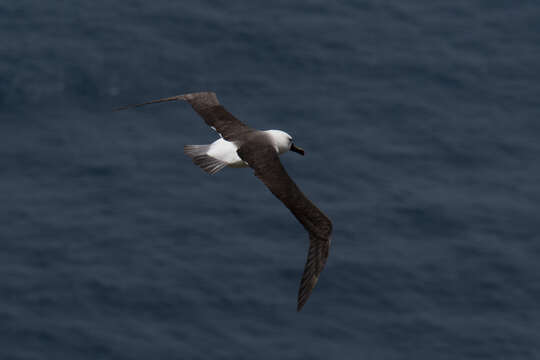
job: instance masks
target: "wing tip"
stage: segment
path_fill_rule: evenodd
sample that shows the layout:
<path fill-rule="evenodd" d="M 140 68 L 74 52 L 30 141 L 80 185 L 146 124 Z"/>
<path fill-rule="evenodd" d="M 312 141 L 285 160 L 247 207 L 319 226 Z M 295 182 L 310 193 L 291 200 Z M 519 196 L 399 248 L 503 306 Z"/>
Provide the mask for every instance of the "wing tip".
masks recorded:
<path fill-rule="evenodd" d="M 140 107 L 146 105 L 159 103 L 173 101 L 183 100 L 187 100 L 187 98 L 183 95 L 177 95 L 175 96 L 169 97 L 152 100 L 141 103 L 125 105 L 126 106 L 121 106 L 113 109 L 113 111 L 119 111 L 133 108 Z"/>
<path fill-rule="evenodd" d="M 302 277 L 298 294 L 297 308 L 297 312 L 301 311 L 301 310 L 311 295 L 318 282 L 320 276 L 326 264 L 329 252 L 330 238 L 328 238 L 326 243 L 323 242 L 323 247 L 318 249 L 318 246 L 314 243 L 312 239 L 308 253 L 308 256 Z"/>
<path fill-rule="evenodd" d="M 304 306 L 311 295 L 319 279 L 319 275 L 314 275 L 308 279 L 303 277 L 300 287 L 298 295 L 297 306 L 297 312 L 300 312 Z"/>
<path fill-rule="evenodd" d="M 306 304 L 307 300 L 307 298 L 300 300 L 300 298 L 298 298 L 298 304 L 296 306 L 296 312 L 300 312 L 300 310 L 302 310 Z"/>
<path fill-rule="evenodd" d="M 211 91 L 203 91 L 201 92 L 194 92 L 177 95 L 170 97 L 162 98 L 141 103 L 135 104 L 131 104 L 114 108 L 112 111 L 114 112 L 129 109 L 151 104 L 159 103 L 163 102 L 184 100 L 190 102 L 190 100 L 201 100 L 201 104 L 206 104 L 210 106 L 219 105 L 219 101 L 218 100 L 215 92 Z"/>

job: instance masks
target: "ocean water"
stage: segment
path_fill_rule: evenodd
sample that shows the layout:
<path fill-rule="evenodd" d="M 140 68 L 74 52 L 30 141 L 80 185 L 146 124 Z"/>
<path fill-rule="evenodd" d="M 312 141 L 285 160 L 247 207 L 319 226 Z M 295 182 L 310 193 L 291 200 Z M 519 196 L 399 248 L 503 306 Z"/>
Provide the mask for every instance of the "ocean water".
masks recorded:
<path fill-rule="evenodd" d="M 540 1 L 333 1 L 110 1 L 72 2 L 25 0 L 0 3 L 0 359 L 540 359 Z M 217 137 L 186 103 L 172 103 L 115 113 L 110 110 L 119 105 L 199 90 L 214 90 L 231 113 L 255 128 L 286 130 L 307 155 L 285 154 L 281 161 L 304 192 L 333 219 L 334 229 L 330 258 L 315 290 L 301 313 L 294 311 L 309 238 L 297 221 L 248 169 L 226 169 L 213 177 L 203 173 L 181 152 L 184 144 L 210 143 Z"/>

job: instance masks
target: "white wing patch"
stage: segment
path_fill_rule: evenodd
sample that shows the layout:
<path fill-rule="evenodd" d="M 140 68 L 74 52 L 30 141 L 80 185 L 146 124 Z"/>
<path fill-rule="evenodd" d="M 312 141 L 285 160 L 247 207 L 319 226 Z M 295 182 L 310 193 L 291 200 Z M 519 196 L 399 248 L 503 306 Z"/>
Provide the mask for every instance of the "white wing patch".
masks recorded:
<path fill-rule="evenodd" d="M 243 160 L 238 156 L 237 152 L 238 148 L 234 142 L 229 142 L 222 138 L 220 138 L 211 144 L 208 150 L 207 154 L 226 163 L 230 166 L 235 167 L 240 167 L 244 166 Z"/>

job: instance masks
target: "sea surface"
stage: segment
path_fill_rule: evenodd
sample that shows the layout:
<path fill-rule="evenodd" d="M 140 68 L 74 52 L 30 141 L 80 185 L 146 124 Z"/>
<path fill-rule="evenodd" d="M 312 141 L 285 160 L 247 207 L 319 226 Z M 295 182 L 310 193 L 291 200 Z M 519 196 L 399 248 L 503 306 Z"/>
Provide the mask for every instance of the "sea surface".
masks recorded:
<path fill-rule="evenodd" d="M 540 359 L 540 1 L 383 1 L 379 0 L 297 1 L 141 1 L 54 1 L 22 0 L 0 2 L 0 360 L 52 359 L 387 359 Z M 284 166 L 303 191 L 334 221 L 330 259 L 309 301 L 300 313 L 296 313 L 296 297 L 308 247 L 307 232 L 249 169 L 228 169 L 209 177 L 183 154 L 182 145 L 210 143 L 217 137 L 186 103 L 170 103 L 121 112 L 111 112 L 116 106 L 200 90 L 214 90 L 227 109 L 254 128 L 286 130 L 306 152 L 305 158 L 291 152 L 282 156 Z"/>

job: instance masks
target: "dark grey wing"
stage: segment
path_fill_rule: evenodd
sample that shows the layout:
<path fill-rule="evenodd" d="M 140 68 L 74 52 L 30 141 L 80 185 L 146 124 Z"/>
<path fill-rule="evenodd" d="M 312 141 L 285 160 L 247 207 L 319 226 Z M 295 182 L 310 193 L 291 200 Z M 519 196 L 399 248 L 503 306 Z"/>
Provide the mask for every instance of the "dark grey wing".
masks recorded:
<path fill-rule="evenodd" d="M 269 145 L 261 148 L 260 143 L 254 142 L 248 142 L 240 147 L 238 151 L 239 156 L 255 170 L 255 174 L 269 189 L 293 214 L 309 233 L 310 243 L 307 260 L 301 282 L 298 297 L 298 312 L 303 307 L 315 286 L 328 258 L 332 228 L 332 224 L 329 218 L 308 199 L 289 176 L 280 161 L 278 155 L 273 147 Z"/>
<path fill-rule="evenodd" d="M 122 110 L 134 107 L 163 102 L 183 100 L 187 101 L 200 116 L 204 119 L 206 123 L 220 134 L 224 138 L 229 141 L 237 140 L 241 135 L 254 130 L 249 127 L 236 118 L 220 104 L 214 92 L 199 92 L 192 93 L 154 100 L 138 104 L 124 106 L 114 110 Z"/>
<path fill-rule="evenodd" d="M 200 92 L 198 93 L 194 93 L 182 95 L 191 105 L 196 112 L 204 119 L 206 123 L 220 134 L 224 138 L 229 141 L 234 141 L 241 137 L 241 135 L 253 130 L 236 118 L 220 104 L 214 92 Z"/>

